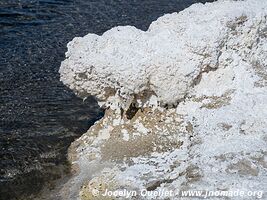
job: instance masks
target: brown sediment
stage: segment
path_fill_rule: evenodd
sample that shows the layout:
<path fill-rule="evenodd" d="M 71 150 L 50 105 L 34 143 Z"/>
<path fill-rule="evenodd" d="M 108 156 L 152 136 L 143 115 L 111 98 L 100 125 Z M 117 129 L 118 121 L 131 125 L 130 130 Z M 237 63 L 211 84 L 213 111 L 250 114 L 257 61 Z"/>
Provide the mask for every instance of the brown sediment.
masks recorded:
<path fill-rule="evenodd" d="M 204 100 L 208 100 L 211 102 L 207 103 L 203 103 L 200 108 L 215 109 L 217 109 L 224 106 L 229 105 L 232 98 L 231 99 L 231 94 L 235 91 L 231 90 L 227 90 L 223 95 L 219 96 L 204 96 L 206 95 L 199 97 L 191 97 L 192 101 L 197 102 L 203 102 Z"/>

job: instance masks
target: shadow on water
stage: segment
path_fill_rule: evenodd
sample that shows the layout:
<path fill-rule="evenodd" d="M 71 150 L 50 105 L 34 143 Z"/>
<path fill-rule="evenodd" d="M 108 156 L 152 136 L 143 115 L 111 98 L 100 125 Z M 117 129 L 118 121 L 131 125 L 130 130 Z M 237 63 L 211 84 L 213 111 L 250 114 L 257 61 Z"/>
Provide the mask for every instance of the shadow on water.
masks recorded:
<path fill-rule="evenodd" d="M 68 145 L 83 133 L 103 114 L 92 97 L 84 102 L 78 98 L 59 81 L 58 69 L 66 51 L 66 43 L 76 36 L 82 36 L 90 32 L 100 34 L 114 26 L 121 25 L 132 25 L 144 30 L 148 28 L 149 24 L 163 14 L 181 10 L 196 2 L 206 2 L 198 0 L 131 0 L 38 0 L 1 0 L 0 5 L 0 128 L 0 168 L 0 199 L 24 199 L 30 195 L 38 193 L 46 183 L 64 176 L 69 171 L 66 156 Z M 51 186 L 47 183 L 46 187 Z"/>

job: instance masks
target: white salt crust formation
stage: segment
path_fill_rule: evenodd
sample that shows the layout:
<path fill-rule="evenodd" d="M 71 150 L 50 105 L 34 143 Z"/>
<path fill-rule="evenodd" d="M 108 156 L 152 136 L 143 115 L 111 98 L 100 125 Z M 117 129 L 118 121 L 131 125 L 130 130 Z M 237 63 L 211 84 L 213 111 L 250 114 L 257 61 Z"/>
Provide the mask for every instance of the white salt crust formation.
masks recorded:
<path fill-rule="evenodd" d="M 63 61 L 60 70 L 62 81 L 79 95 L 85 97 L 90 94 L 96 96 L 100 103 L 108 107 L 104 117 L 94 125 L 80 138 L 71 145 L 69 156 L 74 168 L 78 169 L 74 177 L 65 185 L 64 192 L 68 199 L 113 199 L 101 196 L 106 189 L 113 190 L 125 189 L 139 191 L 143 189 L 152 191 L 169 190 L 179 191 L 190 190 L 232 191 L 241 190 L 245 192 L 244 197 L 237 196 L 229 199 L 254 199 L 258 197 L 246 195 L 248 191 L 257 191 L 260 198 L 260 191 L 267 191 L 267 42 L 267 0 L 246 0 L 244 1 L 221 1 L 203 4 L 195 4 L 181 12 L 165 15 L 151 24 L 148 30 L 144 32 L 133 27 L 116 27 L 106 32 L 101 36 L 89 34 L 82 38 L 76 38 L 68 44 L 67 60 Z M 129 199 L 153 199 L 149 196 L 143 197 L 137 191 L 137 195 Z M 180 194 L 178 193 L 168 199 L 177 199 Z M 211 199 L 228 199 L 225 197 L 211 197 Z M 154 199 L 166 199 L 166 196 L 159 196 Z M 262 193 L 262 199 L 267 199 L 267 194 Z M 163 107 L 167 104 L 173 107 Z M 193 199 L 203 199 L 201 196 Z M 124 196 L 117 199 L 126 199 Z"/>
<path fill-rule="evenodd" d="M 223 49 L 229 38 L 229 33 L 234 31 L 235 27 L 245 22 L 247 18 L 256 20 L 261 17 L 266 2 L 265 0 L 246 3 L 239 7 L 240 2 L 230 3 L 223 3 L 205 6 L 201 4 L 197 4 L 179 13 L 167 14 L 152 23 L 147 31 L 143 31 L 130 26 L 120 27 L 116 27 L 106 32 L 101 36 L 94 34 L 89 34 L 84 37 L 78 37 L 73 39 L 68 45 L 67 59 L 62 64 L 60 69 L 61 79 L 64 83 L 77 93 L 84 97 L 90 94 L 96 96 L 100 102 L 114 101 L 114 98 L 107 99 L 116 93 L 116 102 L 118 102 L 120 107 L 127 107 L 129 103 L 133 99 L 135 95 L 140 95 L 148 91 L 157 96 L 157 100 L 163 104 L 175 104 L 185 96 L 190 88 L 197 82 L 200 75 L 203 71 L 212 70 L 216 69 Z"/>

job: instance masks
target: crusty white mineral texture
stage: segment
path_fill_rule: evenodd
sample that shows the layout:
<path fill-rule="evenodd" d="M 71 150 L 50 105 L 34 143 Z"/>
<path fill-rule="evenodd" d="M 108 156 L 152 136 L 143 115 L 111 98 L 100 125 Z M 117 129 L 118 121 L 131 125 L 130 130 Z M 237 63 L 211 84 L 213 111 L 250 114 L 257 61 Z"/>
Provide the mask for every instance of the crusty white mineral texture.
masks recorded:
<path fill-rule="evenodd" d="M 203 4 L 195 4 L 179 13 L 167 14 L 152 23 L 147 31 L 142 31 L 130 26 L 113 28 L 102 35 L 89 34 L 83 37 L 73 39 L 68 45 L 68 51 L 60 69 L 61 81 L 83 98 L 89 95 L 95 95 L 99 103 L 107 108 L 104 117 L 94 125 L 80 138 L 72 144 L 69 155 L 70 160 L 77 171 L 75 175 L 66 185 L 70 199 L 110 199 L 115 198 L 102 196 L 106 189 L 113 191 L 124 189 L 138 192 L 129 199 L 176 199 L 182 195 L 182 191 L 192 190 L 207 191 L 244 191 L 244 196 L 229 197 L 232 199 L 254 199 L 258 197 L 267 198 L 263 192 L 267 190 L 267 0 L 245 0 L 243 1 L 221 1 Z M 159 192 L 163 190 L 175 191 L 175 196 L 142 196 L 140 190 Z M 210 199 L 223 199 L 228 197 L 214 197 Z M 127 199 L 124 195 L 118 199 Z M 196 196 L 196 200 L 204 197 Z M 253 196 L 249 191 L 254 191 Z"/>
<path fill-rule="evenodd" d="M 262 19 L 262 14 L 266 6 L 266 0 L 261 1 L 250 1 L 246 3 L 232 2 L 217 3 L 205 5 L 201 4 L 197 4 L 179 13 L 167 14 L 152 23 L 147 31 L 143 31 L 130 26 L 122 27 L 116 27 L 106 32 L 101 36 L 93 34 L 89 34 L 84 37 L 78 37 L 73 39 L 68 45 L 67 59 L 62 64 L 60 69 L 61 81 L 83 97 L 90 95 L 96 96 L 99 100 L 107 103 L 110 97 L 116 96 L 119 107 L 126 107 L 130 101 L 136 100 L 137 96 L 145 93 L 156 94 L 158 103 L 165 104 L 176 104 L 184 98 L 190 88 L 198 82 L 202 72 L 217 69 L 222 50 L 227 47 L 226 43 L 237 30 L 240 26 L 245 26 L 242 30 L 249 31 L 252 25 L 257 26 L 256 21 Z M 256 35 L 251 34 L 248 42 L 255 42 Z M 110 101 L 114 101 L 113 97 Z"/>

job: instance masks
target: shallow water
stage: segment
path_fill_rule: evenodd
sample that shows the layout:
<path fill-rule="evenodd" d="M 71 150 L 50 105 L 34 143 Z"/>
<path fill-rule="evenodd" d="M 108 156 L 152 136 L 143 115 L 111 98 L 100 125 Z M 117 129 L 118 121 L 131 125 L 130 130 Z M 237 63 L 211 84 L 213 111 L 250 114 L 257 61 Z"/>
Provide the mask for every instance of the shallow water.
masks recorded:
<path fill-rule="evenodd" d="M 78 98 L 59 81 L 58 69 L 64 57 L 67 42 L 76 36 L 82 36 L 90 32 L 101 34 L 113 26 L 122 25 L 133 25 L 141 29 L 146 30 L 149 24 L 163 14 L 181 10 L 196 2 L 207 2 L 198 0 L 115 0 L 0 0 L 0 7 L 0 130 L 0 155 L 1 159 L 0 164 L 1 169 L 0 178 L 0 199 L 15 199 L 30 195 L 38 192 L 46 182 L 56 179 L 65 174 L 68 169 L 66 159 L 67 148 L 72 141 L 86 131 L 95 120 L 102 116 L 102 112 L 98 108 L 94 99 L 90 98 L 84 102 Z"/>

